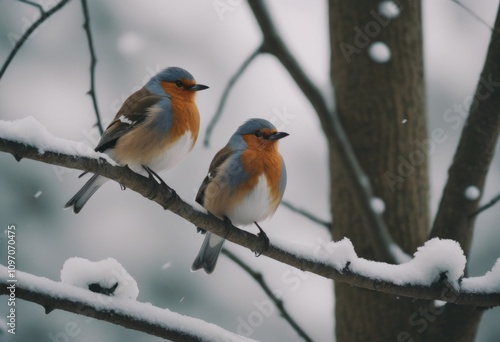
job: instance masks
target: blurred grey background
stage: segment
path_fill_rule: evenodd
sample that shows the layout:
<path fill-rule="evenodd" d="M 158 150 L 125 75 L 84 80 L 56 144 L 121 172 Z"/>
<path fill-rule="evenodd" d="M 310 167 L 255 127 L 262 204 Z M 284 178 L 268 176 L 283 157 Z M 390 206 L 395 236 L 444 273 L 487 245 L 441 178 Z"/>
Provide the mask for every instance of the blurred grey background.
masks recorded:
<path fill-rule="evenodd" d="M 226 83 L 242 62 L 260 43 L 261 33 L 245 1 L 221 1 L 230 8 L 221 14 L 214 8 L 219 1 L 110 1 L 89 1 L 91 25 L 97 57 L 96 84 L 98 103 L 105 125 L 112 118 L 124 99 L 165 66 L 179 66 L 189 70 L 198 82 L 209 85 L 210 89 L 198 94 L 197 101 L 202 117 L 202 129 L 197 146 L 182 164 L 162 176 L 184 199 L 192 201 L 214 154 L 245 119 L 259 117 L 275 120 L 278 127 L 292 135 L 279 146 L 288 167 L 288 184 L 285 199 L 329 221 L 328 173 L 325 140 L 314 112 L 282 66 L 272 56 L 262 55 L 254 61 L 232 91 L 220 122 L 215 128 L 209 149 L 203 147 L 204 130 L 215 110 Z M 109 257 L 117 259 L 137 281 L 140 291 L 138 299 L 185 315 L 197 317 L 234 331 L 258 310 L 255 303 L 268 300 L 257 284 L 227 258 L 222 257 L 214 274 L 192 273 L 189 269 L 203 239 L 191 225 L 131 191 L 121 191 L 117 183 L 107 183 L 90 201 L 79 216 L 62 209 L 64 204 L 84 183 L 78 172 L 27 160 L 17 163 L 11 155 L 0 153 L 0 232 L 13 222 L 17 225 L 17 247 L 18 269 L 58 281 L 61 267 L 67 258 L 77 256 L 96 261 Z M 80 1 L 72 1 L 37 30 L 12 63 L 0 83 L 0 120 L 13 120 L 32 115 L 56 136 L 95 145 L 99 136 L 91 100 L 86 93 L 89 89 L 89 56 Z M 444 129 L 449 138 L 431 154 L 432 209 L 435 213 L 461 128 L 443 120 L 443 113 L 473 94 L 485 56 L 491 31 L 450 0 L 424 2 L 424 46 L 428 101 L 429 131 L 437 127 Z M 314 275 L 297 271 L 290 277 L 291 268 L 228 243 L 226 247 L 263 272 L 271 287 L 283 296 L 286 306 L 315 341 L 332 341 L 334 332 L 332 282 Z M 326 93 L 330 91 L 327 3 L 294 0 L 268 3 L 277 26 L 306 71 Z M 17 333 L 11 341 L 64 341 L 61 334 L 69 322 L 75 322 L 81 330 L 77 337 L 68 337 L 68 341 L 159 341 L 156 337 L 60 311 L 45 315 L 42 307 L 19 300 Z M 481 214 L 477 222 L 469 268 L 472 275 L 481 275 L 490 270 L 498 256 L 500 206 Z M 262 224 L 270 238 L 311 245 L 330 237 L 326 230 L 281 206 L 272 220 Z M 0 1 L 0 64 L 12 49 L 12 39 L 21 35 L 39 15 L 36 9 L 19 1 Z M 300 340 L 275 310 L 252 328 L 251 337 L 260 340 Z M 498 307 L 484 315 L 477 338 L 481 342 L 498 340 L 500 331 Z M 468 1 L 463 2 L 488 23 L 493 24 L 498 5 L 496 0 Z M 500 192 L 500 160 L 497 153 L 489 174 L 483 203 Z M 53 7 L 55 0 L 41 0 L 45 8 Z M 6 239 L 2 233 L 0 244 L 5 251 Z M 1 302 L 2 318 L 6 307 L 3 296 Z M 286 113 L 290 120 L 278 119 Z"/>

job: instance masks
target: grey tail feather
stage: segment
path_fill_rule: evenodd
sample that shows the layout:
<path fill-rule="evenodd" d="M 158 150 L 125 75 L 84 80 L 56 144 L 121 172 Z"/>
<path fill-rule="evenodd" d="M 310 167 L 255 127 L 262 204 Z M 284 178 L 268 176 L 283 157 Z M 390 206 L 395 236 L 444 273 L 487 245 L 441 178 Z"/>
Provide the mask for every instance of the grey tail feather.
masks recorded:
<path fill-rule="evenodd" d="M 222 238 L 216 235 L 212 235 L 209 231 L 207 233 L 204 240 L 197 257 L 196 258 L 192 265 L 191 270 L 195 271 L 203 268 L 206 273 L 209 274 L 213 272 L 215 268 L 217 261 L 225 239 Z M 212 238 L 212 243 L 209 242 Z"/>
<path fill-rule="evenodd" d="M 73 213 L 79 213 L 83 207 L 93 194 L 98 190 L 100 186 L 102 186 L 107 179 L 96 174 L 93 175 L 81 189 L 66 203 L 64 208 L 68 208 L 73 207 Z"/>

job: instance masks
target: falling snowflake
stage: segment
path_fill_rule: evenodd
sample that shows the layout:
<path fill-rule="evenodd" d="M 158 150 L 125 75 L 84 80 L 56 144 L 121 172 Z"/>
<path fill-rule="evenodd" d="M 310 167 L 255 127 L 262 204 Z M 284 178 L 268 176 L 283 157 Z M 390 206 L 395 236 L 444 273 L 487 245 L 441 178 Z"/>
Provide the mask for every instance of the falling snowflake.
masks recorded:
<path fill-rule="evenodd" d="M 385 63 L 389 61 L 391 57 L 391 52 L 389 48 L 385 43 L 379 41 L 371 44 L 368 49 L 368 53 L 370 57 L 374 62 L 381 63 Z"/>
<path fill-rule="evenodd" d="M 471 185 L 466 188 L 464 193 L 465 197 L 469 200 L 475 200 L 479 198 L 481 193 L 479 189 L 475 186 Z"/>

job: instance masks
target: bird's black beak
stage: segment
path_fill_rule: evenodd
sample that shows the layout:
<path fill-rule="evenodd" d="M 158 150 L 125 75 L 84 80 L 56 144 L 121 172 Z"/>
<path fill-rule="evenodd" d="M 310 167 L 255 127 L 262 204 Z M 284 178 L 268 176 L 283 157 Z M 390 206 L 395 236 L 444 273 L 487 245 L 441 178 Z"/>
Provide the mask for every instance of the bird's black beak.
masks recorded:
<path fill-rule="evenodd" d="M 200 84 L 196 84 L 189 88 L 189 89 L 193 91 L 199 91 L 209 88 L 208 86 Z"/>
<path fill-rule="evenodd" d="M 278 140 L 283 138 L 289 135 L 288 133 L 284 132 L 276 132 L 268 137 L 268 140 Z"/>

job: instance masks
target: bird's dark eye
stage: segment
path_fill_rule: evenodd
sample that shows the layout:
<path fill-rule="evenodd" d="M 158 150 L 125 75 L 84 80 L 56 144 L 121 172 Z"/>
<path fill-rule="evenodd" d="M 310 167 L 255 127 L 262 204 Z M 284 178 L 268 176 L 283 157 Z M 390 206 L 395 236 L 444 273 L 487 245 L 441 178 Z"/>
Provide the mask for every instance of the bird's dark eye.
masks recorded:
<path fill-rule="evenodd" d="M 180 88 L 181 86 L 182 88 L 183 84 L 180 80 L 176 80 L 178 81 L 175 81 L 176 86 Z"/>
<path fill-rule="evenodd" d="M 262 132 L 260 131 L 256 131 L 255 134 L 256 137 L 261 137 L 262 136 Z"/>

